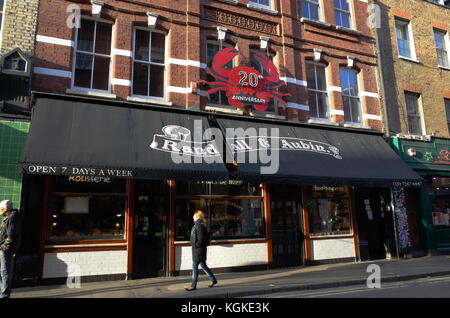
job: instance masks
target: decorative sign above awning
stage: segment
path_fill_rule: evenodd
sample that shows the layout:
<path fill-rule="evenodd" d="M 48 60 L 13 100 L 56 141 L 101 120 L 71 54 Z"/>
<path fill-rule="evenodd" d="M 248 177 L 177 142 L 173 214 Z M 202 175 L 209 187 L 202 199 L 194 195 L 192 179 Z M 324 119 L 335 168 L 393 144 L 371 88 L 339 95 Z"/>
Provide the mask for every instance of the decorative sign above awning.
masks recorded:
<path fill-rule="evenodd" d="M 253 67 L 241 66 L 236 67 L 230 70 L 224 68 L 233 58 L 239 54 L 239 51 L 234 48 L 225 48 L 217 53 L 212 60 L 211 68 L 207 68 L 206 71 L 217 80 L 215 82 L 199 81 L 207 84 L 211 87 L 208 91 L 208 95 L 221 90 L 225 92 L 228 99 L 229 104 L 237 108 L 241 108 L 245 105 L 253 105 L 256 110 L 264 111 L 268 108 L 271 100 L 275 99 L 285 105 L 287 104 L 281 97 L 288 96 L 292 94 L 280 93 L 276 89 L 287 84 L 280 79 L 278 71 L 276 67 L 264 52 L 258 52 L 254 54 L 255 58 L 260 64 L 263 70 L 261 72 Z"/>

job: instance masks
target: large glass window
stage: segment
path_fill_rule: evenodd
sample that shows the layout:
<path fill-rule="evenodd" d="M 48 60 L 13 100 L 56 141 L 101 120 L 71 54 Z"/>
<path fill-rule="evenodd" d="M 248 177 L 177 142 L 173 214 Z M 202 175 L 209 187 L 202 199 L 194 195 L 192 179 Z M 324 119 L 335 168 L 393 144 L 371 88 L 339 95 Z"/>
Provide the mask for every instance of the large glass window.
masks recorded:
<path fill-rule="evenodd" d="M 445 105 L 446 116 L 447 122 L 447 126 L 450 134 L 450 99 L 444 99 Z"/>
<path fill-rule="evenodd" d="M 93 240 L 121 240 L 125 239 L 124 229 L 125 223 L 125 215 L 127 207 L 127 200 L 125 180 L 100 177 L 77 176 L 75 177 L 70 176 L 66 177 L 55 177 L 52 192 L 49 199 L 48 242 L 80 241 Z"/>
<path fill-rule="evenodd" d="M 271 9 L 269 8 L 271 8 L 271 4 L 272 0 L 249 0 L 249 4 L 250 3 L 263 7 Z"/>
<path fill-rule="evenodd" d="M 231 181 L 227 182 L 177 182 L 176 217 L 176 240 L 181 241 L 189 240 L 190 232 L 193 225 L 193 221 L 192 216 L 196 210 L 202 210 L 205 214 L 207 218 L 209 230 L 213 239 L 238 239 L 261 238 L 265 238 L 265 228 L 263 202 L 260 184 L 252 184 L 239 181 Z"/>
<path fill-rule="evenodd" d="M 112 29 L 112 24 L 91 20 L 81 19 L 81 27 L 78 32 L 75 56 L 75 63 L 74 86 L 80 88 L 93 89 L 105 91 L 109 91 L 110 77 L 111 51 Z"/>
<path fill-rule="evenodd" d="M 319 0 L 302 0 L 302 16 L 313 20 L 320 20 L 320 5 Z"/>
<path fill-rule="evenodd" d="M 207 64 L 210 69 L 212 66 L 212 62 L 214 57 L 220 50 L 231 46 L 223 43 L 222 45 L 216 42 L 207 42 Z M 208 104 L 224 106 L 231 107 L 229 103 L 225 92 L 221 90 L 213 93 L 209 95 Z M 234 67 L 234 59 L 224 66 L 225 69 L 230 70 Z M 211 75 L 207 73 L 207 82 L 216 82 L 216 79 Z"/>
<path fill-rule="evenodd" d="M 351 234 L 352 228 L 351 224 L 352 220 L 350 210 L 350 206 L 351 202 L 349 196 L 348 188 L 346 187 L 318 186 L 309 186 L 307 200 L 306 204 L 309 215 L 310 236 L 322 236 Z"/>
<path fill-rule="evenodd" d="M 307 63 L 306 66 L 307 78 L 308 92 L 310 115 L 311 118 L 329 119 L 328 96 L 327 92 L 326 73 L 325 66 L 311 63 Z"/>
<path fill-rule="evenodd" d="M 340 76 L 342 93 L 344 108 L 344 117 L 346 122 L 353 123 L 362 123 L 361 109 L 358 84 L 357 73 L 356 71 L 348 69 L 340 69 Z"/>
<path fill-rule="evenodd" d="M 148 31 L 141 29 L 136 29 L 135 33 L 133 81 L 133 94 L 139 96 L 164 98 L 165 74 L 165 35 L 161 33 Z"/>
<path fill-rule="evenodd" d="M 450 227 L 450 178 L 437 177 L 433 177 L 432 180 L 428 180 L 429 200 L 430 198 L 432 218 L 434 226 L 438 226 L 440 227 L 445 226 Z"/>
<path fill-rule="evenodd" d="M 263 67 L 260 63 L 253 55 L 257 52 L 262 52 L 258 50 L 251 50 L 250 54 L 251 56 L 251 67 L 255 68 L 261 74 L 265 77 L 269 76 L 269 73 Z M 271 98 L 268 104 L 268 108 L 263 112 L 273 113 L 277 114 L 278 106 L 279 103 L 275 98 Z M 274 61 L 274 56 L 273 54 L 269 54 L 268 58 L 272 61 Z M 252 111 L 257 114 L 261 112 L 255 110 Z M 275 89 L 276 92 L 279 89 Z"/>
<path fill-rule="evenodd" d="M 419 105 L 419 101 L 420 95 L 415 93 L 405 92 L 405 98 L 407 111 L 408 123 L 408 128 L 409 134 L 414 135 L 422 135 L 423 133 L 422 123 Z"/>
<path fill-rule="evenodd" d="M 347 28 L 352 28 L 351 19 L 350 5 L 349 0 L 334 0 L 335 16 L 335 21 L 337 26 L 339 26 Z"/>
<path fill-rule="evenodd" d="M 411 22 L 397 19 L 395 21 L 396 36 L 397 40 L 398 52 L 399 56 L 408 58 L 412 58 L 412 54 L 410 34 L 409 29 L 410 25 L 408 24 Z"/>
<path fill-rule="evenodd" d="M 446 33 L 441 31 L 435 30 L 434 31 L 434 36 L 436 47 L 437 54 L 438 58 L 438 65 L 442 67 L 449 68 L 449 64 L 448 51 L 446 43 Z"/>
<path fill-rule="evenodd" d="M 4 0 L 0 0 L 0 32 L 2 27 L 2 23 L 4 12 Z"/>

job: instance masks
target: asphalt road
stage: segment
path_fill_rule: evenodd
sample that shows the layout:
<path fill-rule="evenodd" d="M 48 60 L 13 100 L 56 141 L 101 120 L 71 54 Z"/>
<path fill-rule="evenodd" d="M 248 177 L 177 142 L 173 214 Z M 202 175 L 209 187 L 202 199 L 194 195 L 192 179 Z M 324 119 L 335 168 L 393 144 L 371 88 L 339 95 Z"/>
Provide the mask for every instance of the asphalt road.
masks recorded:
<path fill-rule="evenodd" d="M 381 289 L 370 289 L 366 287 L 355 286 L 327 289 L 303 291 L 297 291 L 285 293 L 280 293 L 258 296 L 258 298 L 450 298 L 450 276 L 428 278 L 403 282 L 387 283 L 381 283 Z"/>

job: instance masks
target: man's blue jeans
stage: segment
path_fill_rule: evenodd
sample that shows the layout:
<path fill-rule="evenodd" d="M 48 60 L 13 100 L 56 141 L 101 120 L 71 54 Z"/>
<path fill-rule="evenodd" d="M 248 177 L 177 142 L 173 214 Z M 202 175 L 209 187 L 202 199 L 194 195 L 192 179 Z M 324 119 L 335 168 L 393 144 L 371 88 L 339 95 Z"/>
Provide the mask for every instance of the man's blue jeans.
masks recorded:
<path fill-rule="evenodd" d="M 211 281 L 212 283 L 216 283 L 217 281 L 214 275 L 207 265 L 206 266 L 206 262 L 199 262 L 193 261 L 192 283 L 191 287 L 194 288 L 196 288 L 197 283 L 198 279 L 198 266 L 200 265 Z"/>
<path fill-rule="evenodd" d="M 4 251 L 0 250 L 0 284 L 1 298 L 9 298 L 11 291 L 13 279 L 14 273 L 13 275 L 14 265 L 14 253 L 11 251 Z"/>

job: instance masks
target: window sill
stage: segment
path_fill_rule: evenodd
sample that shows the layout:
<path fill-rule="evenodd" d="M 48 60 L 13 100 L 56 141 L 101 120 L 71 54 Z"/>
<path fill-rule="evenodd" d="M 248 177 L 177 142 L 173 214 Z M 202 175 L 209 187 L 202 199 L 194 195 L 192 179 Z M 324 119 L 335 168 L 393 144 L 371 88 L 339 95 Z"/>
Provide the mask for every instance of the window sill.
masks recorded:
<path fill-rule="evenodd" d="M 330 28 L 332 27 L 331 24 L 327 23 L 317 20 L 310 19 L 308 18 L 302 17 L 300 20 L 301 23 L 304 23 L 314 25 L 320 26 L 328 28 Z"/>
<path fill-rule="evenodd" d="M 218 112 L 226 113 L 243 115 L 244 113 L 242 110 L 230 108 L 218 106 L 206 106 L 205 109 L 205 111 Z"/>
<path fill-rule="evenodd" d="M 269 113 L 261 113 L 261 114 L 253 112 L 249 112 L 250 116 L 256 117 L 260 117 L 274 119 L 278 119 L 285 120 L 286 118 L 286 116 L 281 115 L 277 115 Z"/>
<path fill-rule="evenodd" d="M 174 104 L 171 102 L 169 102 L 162 100 L 154 98 L 148 98 L 133 96 L 129 96 L 128 98 L 127 96 L 127 101 L 133 102 L 144 103 L 162 105 L 167 106 L 171 106 Z"/>
<path fill-rule="evenodd" d="M 118 97 L 114 94 L 113 94 L 106 92 L 95 91 L 91 90 L 75 89 L 67 89 L 66 92 L 68 94 L 86 96 L 91 96 L 105 98 L 111 99 L 115 99 Z"/>
<path fill-rule="evenodd" d="M 315 118 L 310 118 L 308 121 L 309 124 L 319 124 L 326 125 L 339 126 L 339 124 L 335 122 L 331 122 L 331 121 L 327 119 Z"/>
<path fill-rule="evenodd" d="M 236 5 L 238 4 L 238 0 L 218 0 L 221 2 L 227 3 L 231 4 Z"/>
<path fill-rule="evenodd" d="M 448 67 L 440 66 L 439 64 L 438 68 L 443 70 L 450 71 L 450 68 Z"/>
<path fill-rule="evenodd" d="M 404 60 L 411 62 L 413 62 L 417 64 L 423 64 L 419 61 L 414 59 L 401 56 L 397 56 L 401 59 Z"/>
<path fill-rule="evenodd" d="M 347 128 L 352 128 L 367 129 L 371 130 L 373 128 L 366 126 L 362 125 L 364 124 L 357 123 L 345 122 L 344 127 Z"/>
<path fill-rule="evenodd" d="M 250 10 L 251 9 L 262 12 L 267 13 L 273 15 L 277 15 L 280 13 L 276 10 L 275 10 L 265 7 L 252 3 L 248 3 L 247 6 Z"/>
<path fill-rule="evenodd" d="M 353 29 L 345 27 L 340 26 L 336 26 L 336 30 L 346 33 L 352 34 L 354 35 L 361 36 L 362 34 L 362 32 L 355 29 Z"/>

